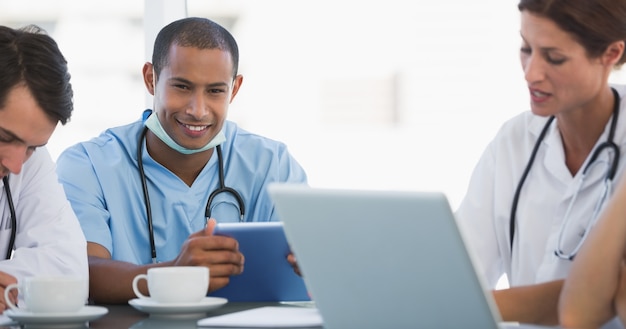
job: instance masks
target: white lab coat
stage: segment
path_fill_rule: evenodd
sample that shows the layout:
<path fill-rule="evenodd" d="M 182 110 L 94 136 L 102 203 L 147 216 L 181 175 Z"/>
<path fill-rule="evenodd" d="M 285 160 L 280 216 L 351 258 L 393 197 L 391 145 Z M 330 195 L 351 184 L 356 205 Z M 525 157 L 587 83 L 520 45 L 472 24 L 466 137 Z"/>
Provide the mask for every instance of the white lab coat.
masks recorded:
<path fill-rule="evenodd" d="M 9 174 L 9 184 L 17 216 L 17 231 L 12 259 L 5 260 L 11 231 L 9 206 L 3 183 L 0 179 L 0 271 L 13 275 L 19 281 L 25 277 L 37 275 L 70 275 L 88 278 L 88 270 L 86 242 L 76 217 L 57 178 L 55 165 L 46 149 L 42 147 L 37 149 L 25 163 L 20 174 Z"/>
<path fill-rule="evenodd" d="M 537 154 L 531 170 L 522 188 L 516 215 L 516 228 L 512 253 L 510 246 L 509 222 L 514 193 L 531 155 L 532 150 L 547 119 L 525 112 L 506 122 L 485 151 L 473 172 L 467 193 L 456 213 L 459 224 L 480 271 L 485 275 L 487 285 L 493 289 L 502 274 L 507 274 L 510 286 L 533 284 L 565 278 L 571 266 L 571 261 L 559 259 L 554 253 L 565 212 L 578 185 L 582 169 L 573 178 L 565 165 L 564 152 L 560 135 L 556 127 L 556 120 L 552 123 Z M 606 166 L 599 163 L 588 175 L 572 210 L 571 224 L 579 234 L 591 217 L 592 210 L 599 198 Z M 620 111 L 614 140 L 621 150 L 619 168 L 614 181 L 618 182 L 626 162 L 626 99 L 626 86 L 614 86 L 621 98 Z M 569 249 L 579 239 L 576 234 L 568 233 L 563 241 Z M 610 120 L 597 144 L 607 141 Z M 604 151 L 596 162 L 606 161 L 608 153 Z"/>

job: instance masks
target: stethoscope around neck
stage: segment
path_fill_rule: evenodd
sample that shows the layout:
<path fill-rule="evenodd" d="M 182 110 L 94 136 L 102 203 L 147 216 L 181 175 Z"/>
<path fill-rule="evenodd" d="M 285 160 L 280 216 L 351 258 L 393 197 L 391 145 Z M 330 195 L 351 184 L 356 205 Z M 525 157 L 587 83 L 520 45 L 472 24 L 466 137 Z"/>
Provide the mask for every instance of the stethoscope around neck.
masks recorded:
<path fill-rule="evenodd" d="M 137 158 L 140 177 L 141 179 L 147 218 L 152 260 L 155 264 L 156 262 L 157 253 L 154 238 L 154 233 L 152 215 L 149 195 L 142 157 L 143 144 L 148 128 L 145 126 L 139 138 L 137 152 Z M 219 183 L 219 187 L 210 194 L 208 198 L 205 210 L 205 215 L 207 222 L 211 217 L 211 204 L 216 196 L 221 193 L 228 193 L 234 196 L 238 204 L 240 215 L 240 221 L 244 221 L 245 207 L 243 199 L 239 193 L 234 189 L 226 186 L 225 184 L 224 165 L 221 147 L 219 144 L 216 148 L 218 159 Z"/>
<path fill-rule="evenodd" d="M 5 258 L 7 260 L 11 258 L 13 248 L 14 248 L 16 234 L 17 228 L 17 221 L 14 203 L 13 202 L 11 191 L 10 191 L 8 175 L 3 177 L 3 182 L 9 208 L 10 212 L 11 228 L 10 238 L 9 240 L 7 252 Z"/>
<path fill-rule="evenodd" d="M 613 118 L 607 140 L 596 147 L 584 168 L 576 191 L 566 210 L 563 220 L 558 239 L 556 248 L 554 253 L 559 258 L 572 261 L 581 247 L 583 242 L 596 221 L 604 203 L 611 193 L 612 187 L 612 182 L 617 170 L 620 156 L 620 149 L 614 141 L 614 137 L 619 113 L 619 106 L 620 102 L 619 95 L 616 90 L 612 88 L 614 97 Z M 571 252 L 565 252 L 561 247 L 565 232 L 570 223 L 570 217 L 571 210 L 585 179 L 589 169 L 592 168 L 601 153 L 606 150 L 614 152 L 614 156 L 608 167 L 604 180 L 604 186 L 599 200 L 594 208 L 591 220 L 588 223 L 580 240 Z M 525 169 L 515 191 L 510 216 L 510 244 L 511 252 L 513 249 L 513 241 L 515 233 L 516 217 L 517 208 L 522 188 L 532 166 L 541 144 L 551 124 L 555 117 L 551 116 L 546 123 L 541 132 L 535 144 Z"/>

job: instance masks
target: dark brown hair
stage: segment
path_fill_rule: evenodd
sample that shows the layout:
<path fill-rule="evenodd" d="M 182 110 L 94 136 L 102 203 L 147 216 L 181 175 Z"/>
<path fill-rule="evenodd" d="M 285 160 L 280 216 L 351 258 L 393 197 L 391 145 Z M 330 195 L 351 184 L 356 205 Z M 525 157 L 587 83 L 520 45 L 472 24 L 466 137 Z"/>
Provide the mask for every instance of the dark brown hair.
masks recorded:
<path fill-rule="evenodd" d="M 561 29 L 571 34 L 585 48 L 589 58 L 596 58 L 603 54 L 611 43 L 622 40 L 626 42 L 626 1 L 622 0 L 520 0 L 517 8 L 521 11 L 528 11 L 532 13 L 549 19 L 556 23 Z M 626 50 L 616 65 L 620 66 L 626 62 Z"/>
<path fill-rule="evenodd" d="M 39 105 L 52 120 L 64 124 L 70 119 L 73 108 L 73 92 L 66 60 L 59 49 L 57 43 L 42 29 L 34 25 L 30 25 L 19 29 L 14 29 L 4 26 L 0 26 L 0 110 L 4 107 L 7 96 L 11 89 L 20 84 L 27 86 Z"/>

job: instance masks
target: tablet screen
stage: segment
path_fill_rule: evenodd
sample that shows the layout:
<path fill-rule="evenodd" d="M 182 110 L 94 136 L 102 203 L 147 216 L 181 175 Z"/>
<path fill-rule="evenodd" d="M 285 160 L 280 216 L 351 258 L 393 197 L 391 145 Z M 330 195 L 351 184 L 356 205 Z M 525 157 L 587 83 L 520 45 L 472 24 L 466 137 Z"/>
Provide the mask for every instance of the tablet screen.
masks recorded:
<path fill-rule="evenodd" d="M 287 260 L 290 249 L 283 230 L 282 222 L 247 222 L 243 223 L 218 223 L 214 231 L 215 235 L 231 236 L 238 241 L 240 250 L 245 257 L 244 270 L 242 274 L 231 277 L 228 285 L 210 294 L 210 296 L 223 297 L 231 301 L 251 302 L 256 301 L 272 302 L 285 301 L 305 301 L 310 300 L 303 278 L 296 274 Z"/>

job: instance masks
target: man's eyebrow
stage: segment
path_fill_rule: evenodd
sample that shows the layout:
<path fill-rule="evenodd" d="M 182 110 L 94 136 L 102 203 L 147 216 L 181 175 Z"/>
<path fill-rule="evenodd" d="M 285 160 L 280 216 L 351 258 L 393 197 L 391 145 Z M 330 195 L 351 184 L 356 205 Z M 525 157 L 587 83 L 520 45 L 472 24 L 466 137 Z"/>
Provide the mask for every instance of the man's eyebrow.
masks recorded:
<path fill-rule="evenodd" d="M 186 79 L 179 77 L 173 77 L 168 79 L 171 81 L 175 81 L 190 85 L 194 85 L 194 83 Z M 206 85 L 206 87 L 229 87 L 229 84 L 225 82 L 217 82 L 215 83 L 211 83 Z"/>
<path fill-rule="evenodd" d="M 7 135 L 13 140 L 10 141 L 14 142 L 18 142 L 24 144 L 25 144 L 29 147 L 37 148 L 40 147 L 44 146 L 48 143 L 46 143 L 39 145 L 29 145 L 21 138 L 11 131 L 2 127 L 0 127 L 0 132 L 1 132 Z"/>
<path fill-rule="evenodd" d="M 25 143 L 25 141 L 21 138 L 11 131 L 2 127 L 0 127 L 0 131 L 9 137 L 14 141 Z"/>
<path fill-rule="evenodd" d="M 186 79 L 179 77 L 172 77 L 168 79 L 169 81 L 185 83 L 186 84 L 192 84 L 192 82 Z"/>

